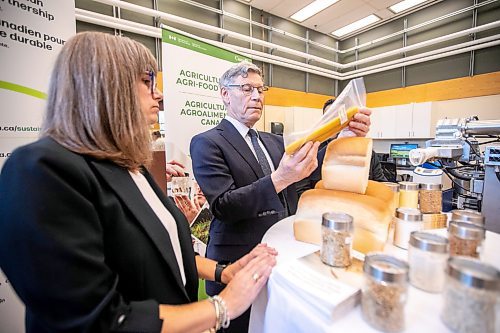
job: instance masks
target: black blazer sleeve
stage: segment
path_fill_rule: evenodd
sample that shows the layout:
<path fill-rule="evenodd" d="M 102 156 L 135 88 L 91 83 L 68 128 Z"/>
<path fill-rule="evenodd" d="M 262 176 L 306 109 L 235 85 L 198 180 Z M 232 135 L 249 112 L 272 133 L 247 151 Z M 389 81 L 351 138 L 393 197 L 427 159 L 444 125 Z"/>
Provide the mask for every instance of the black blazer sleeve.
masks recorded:
<path fill-rule="evenodd" d="M 134 300 L 127 299 L 116 289 L 121 279 L 111 268 L 105 255 L 105 244 L 113 241 L 104 232 L 105 226 L 94 204 L 100 182 L 88 167 L 81 156 L 51 145 L 29 145 L 15 151 L 5 164 L 0 177 L 0 266 L 12 283 L 14 289 L 26 306 L 26 318 L 27 332 L 132 332 L 160 332 L 162 322 L 159 318 L 158 302 L 154 299 Z"/>

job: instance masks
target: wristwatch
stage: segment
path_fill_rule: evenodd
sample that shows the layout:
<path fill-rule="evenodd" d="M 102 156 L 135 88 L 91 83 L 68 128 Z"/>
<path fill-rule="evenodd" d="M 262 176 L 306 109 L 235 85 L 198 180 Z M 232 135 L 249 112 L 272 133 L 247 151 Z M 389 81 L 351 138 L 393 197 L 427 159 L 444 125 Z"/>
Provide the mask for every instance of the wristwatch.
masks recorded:
<path fill-rule="evenodd" d="M 216 263 L 215 272 L 215 276 L 214 274 L 215 280 L 215 282 L 217 282 L 221 284 L 223 284 L 221 278 L 222 278 L 222 274 L 223 270 L 228 266 L 225 264 Z"/>

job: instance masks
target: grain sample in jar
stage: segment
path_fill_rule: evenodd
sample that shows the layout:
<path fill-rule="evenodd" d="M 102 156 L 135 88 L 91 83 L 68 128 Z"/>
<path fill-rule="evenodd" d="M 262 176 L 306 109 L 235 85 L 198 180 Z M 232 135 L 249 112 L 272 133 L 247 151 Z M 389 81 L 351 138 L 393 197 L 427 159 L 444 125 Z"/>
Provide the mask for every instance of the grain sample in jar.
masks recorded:
<path fill-rule="evenodd" d="M 435 229 L 446 228 L 447 226 L 447 218 L 448 218 L 447 214 L 441 213 L 437 214 L 423 214 L 424 229 Z"/>
<path fill-rule="evenodd" d="M 407 298 L 408 286 L 408 265 L 404 262 L 391 256 L 380 253 L 371 253 L 366 255 L 363 268 L 365 281 L 362 289 L 361 304 L 362 316 L 367 323 L 376 329 L 385 332 L 402 332 L 405 328 L 405 317 L 404 310 Z"/>
<path fill-rule="evenodd" d="M 322 245 L 320 255 L 322 262 L 333 267 L 348 267 L 351 263 L 351 253 L 353 233 L 353 217 L 347 214 L 339 212 L 329 212 L 322 215 Z"/>
<path fill-rule="evenodd" d="M 399 207 L 411 208 L 418 209 L 418 200 L 419 184 L 411 182 L 399 182 L 400 190 L 400 194 Z"/>
<path fill-rule="evenodd" d="M 498 310 L 500 303 L 500 272 L 494 267 L 475 259 L 462 257 L 451 257 L 448 262 L 447 269 L 447 277 L 443 292 L 443 306 L 441 314 L 441 319 L 446 326 L 456 333 L 491 333 L 498 332 L 498 320 L 500 320 Z"/>
<path fill-rule="evenodd" d="M 419 184 L 419 208 L 421 212 L 425 214 L 429 213 L 434 214 L 442 212 L 442 184 Z"/>
<path fill-rule="evenodd" d="M 409 274 L 410 284 L 425 291 L 435 293 L 441 292 L 443 288 L 445 280 L 445 270 L 447 265 L 447 261 L 449 257 L 449 248 L 448 241 L 445 237 L 420 231 L 411 232 L 408 252 Z"/>
<path fill-rule="evenodd" d="M 396 211 L 395 225 L 394 238 L 393 244 L 399 247 L 404 249 L 408 249 L 408 244 L 410 237 L 411 232 L 423 230 L 424 228 L 423 218 L 421 213 L 418 209 L 406 208 L 398 208 Z"/>
<path fill-rule="evenodd" d="M 393 207 L 395 211 L 398 207 L 399 208 L 400 195 L 399 190 L 400 187 L 398 183 L 387 182 L 383 182 L 383 184 L 384 184 L 390 188 L 393 193 Z"/>
<path fill-rule="evenodd" d="M 479 258 L 481 253 L 483 240 L 485 236 L 485 232 L 484 228 L 476 225 L 465 222 L 460 222 L 450 221 L 448 229 L 448 236 L 450 248 L 450 256 L 468 256 L 470 257 Z"/>
<path fill-rule="evenodd" d="M 451 211 L 451 220 L 454 221 L 461 222 L 465 222 L 477 225 L 483 227 L 484 227 L 485 221 L 485 220 L 484 216 L 480 213 L 476 211 L 470 210 L 462 210 L 456 209 Z"/>

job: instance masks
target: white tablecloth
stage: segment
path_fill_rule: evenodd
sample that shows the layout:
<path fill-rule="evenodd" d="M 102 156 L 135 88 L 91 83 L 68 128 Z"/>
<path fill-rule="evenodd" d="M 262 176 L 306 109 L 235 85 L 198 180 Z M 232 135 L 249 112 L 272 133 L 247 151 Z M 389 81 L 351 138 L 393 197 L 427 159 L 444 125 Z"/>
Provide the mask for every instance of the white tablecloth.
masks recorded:
<path fill-rule="evenodd" d="M 253 304 L 250 320 L 250 333 L 293 332 L 305 332 L 310 333 L 333 332 L 337 333 L 346 332 L 379 332 L 367 324 L 362 318 L 359 305 L 344 317 L 334 322 L 304 305 L 298 297 L 282 286 L 277 283 L 271 274 L 267 287 L 262 291 Z M 441 294 L 431 294 L 410 286 L 406 308 L 406 332 L 424 333 L 449 332 L 439 318 L 442 304 Z M 288 260 L 299 258 L 319 250 L 319 246 L 296 241 L 293 235 L 293 222 L 293 216 L 280 221 L 267 231 L 262 242 L 277 249 L 279 253 L 277 260 L 279 265 Z M 487 231 L 482 260 L 491 264 L 500 269 L 500 235 Z M 384 251 L 401 258 L 407 260 L 407 251 L 388 245 Z M 438 230 L 435 232 L 443 234 L 446 230 Z"/>

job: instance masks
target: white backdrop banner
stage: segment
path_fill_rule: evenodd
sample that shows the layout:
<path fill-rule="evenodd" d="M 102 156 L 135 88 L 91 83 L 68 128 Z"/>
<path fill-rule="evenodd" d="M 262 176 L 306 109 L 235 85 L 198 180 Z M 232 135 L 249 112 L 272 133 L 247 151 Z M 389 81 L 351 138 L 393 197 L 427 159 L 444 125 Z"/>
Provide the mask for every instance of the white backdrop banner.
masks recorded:
<path fill-rule="evenodd" d="M 218 82 L 221 75 L 235 63 L 250 59 L 241 55 L 234 53 L 192 37 L 164 27 L 162 34 L 162 61 L 165 121 L 166 152 L 167 160 L 174 159 L 183 163 L 191 172 L 191 162 L 189 158 L 189 145 L 192 137 L 196 134 L 207 130 L 217 125 L 227 114 L 219 92 Z"/>
<path fill-rule="evenodd" d="M 0 168 L 13 150 L 19 146 L 33 141 L 38 137 L 44 110 L 46 95 L 52 67 L 58 53 L 65 41 L 74 34 L 76 29 L 75 18 L 74 1 L 46 0 L 0 0 L 0 109 Z M 0 270 L 0 331 L 16 333 L 24 332 L 24 308 L 13 292 L 8 281 Z"/>
<path fill-rule="evenodd" d="M 0 123 L 0 168 L 13 149 L 19 146 L 35 140 L 38 136 L 43 115 L 45 101 L 52 65 L 59 51 L 66 40 L 75 33 L 75 24 L 74 1 L 40 0 L 0 0 L 0 98 L 1 102 Z"/>

